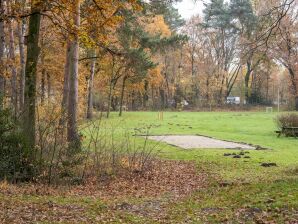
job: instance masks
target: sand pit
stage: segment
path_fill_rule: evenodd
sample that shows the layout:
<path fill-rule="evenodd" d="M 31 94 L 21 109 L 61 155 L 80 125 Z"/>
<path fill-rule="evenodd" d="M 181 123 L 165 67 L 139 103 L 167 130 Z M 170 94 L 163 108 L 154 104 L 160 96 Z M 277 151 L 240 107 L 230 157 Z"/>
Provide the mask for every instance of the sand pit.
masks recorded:
<path fill-rule="evenodd" d="M 202 136 L 188 135 L 170 135 L 168 136 L 149 136 L 148 139 L 167 143 L 171 145 L 177 146 L 184 149 L 200 149 L 204 148 L 209 149 L 236 149 L 253 150 L 256 148 L 247 144 L 243 144 L 226 141 L 219 140 L 212 138 Z"/>

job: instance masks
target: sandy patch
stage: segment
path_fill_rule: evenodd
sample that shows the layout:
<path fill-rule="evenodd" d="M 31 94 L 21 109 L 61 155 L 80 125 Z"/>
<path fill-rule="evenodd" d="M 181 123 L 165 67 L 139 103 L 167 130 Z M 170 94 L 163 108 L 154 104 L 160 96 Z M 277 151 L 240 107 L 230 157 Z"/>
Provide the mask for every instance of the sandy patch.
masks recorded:
<path fill-rule="evenodd" d="M 243 144 L 226 141 L 219 140 L 212 138 L 202 136 L 188 135 L 171 135 L 169 136 L 149 136 L 148 139 L 167 143 L 171 145 L 174 145 L 184 149 L 190 149 L 203 148 L 210 149 L 214 148 L 231 149 L 238 149 L 253 150 L 256 148 L 247 144 Z"/>

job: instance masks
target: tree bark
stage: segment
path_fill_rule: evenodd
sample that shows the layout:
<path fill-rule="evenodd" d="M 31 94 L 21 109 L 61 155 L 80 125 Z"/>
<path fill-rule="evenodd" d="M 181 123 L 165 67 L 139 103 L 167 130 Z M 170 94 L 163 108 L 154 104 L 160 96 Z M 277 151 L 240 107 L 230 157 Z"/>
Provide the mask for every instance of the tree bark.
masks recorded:
<path fill-rule="evenodd" d="M 88 89 L 88 97 L 87 114 L 87 119 L 92 119 L 93 117 L 93 83 L 95 72 L 95 59 L 92 59 L 91 64 L 90 71 L 90 75 Z M 92 56 L 94 56 L 94 52 L 92 52 Z"/>
<path fill-rule="evenodd" d="M 246 104 L 248 104 L 249 103 L 250 93 L 249 83 L 251 75 L 252 70 L 251 69 L 251 63 L 249 60 L 247 63 L 247 70 L 245 76 L 245 96 Z"/>
<path fill-rule="evenodd" d="M 80 143 L 80 140 L 78 132 L 77 121 L 78 98 L 78 70 L 79 48 L 79 37 L 78 30 L 75 30 L 73 38 L 70 43 L 70 64 L 69 68 L 70 72 L 69 85 L 68 108 L 68 141 L 71 143 L 76 145 Z M 73 4 L 73 21 L 76 28 L 79 29 L 80 25 L 80 0 L 75 0 Z"/>
<path fill-rule="evenodd" d="M 36 115 L 35 111 L 36 101 L 36 78 L 38 58 L 40 49 L 38 45 L 39 41 L 39 35 L 41 19 L 41 11 L 40 7 L 42 2 L 40 1 L 36 1 L 32 3 L 31 9 L 31 13 L 29 21 L 29 28 L 28 37 L 27 56 L 25 74 L 25 80 L 26 78 L 25 85 L 24 99 L 23 128 L 24 136 L 28 144 L 28 146 L 32 153 L 34 152 L 35 142 L 35 119 Z"/>
<path fill-rule="evenodd" d="M 13 27 L 14 21 L 13 19 L 9 19 L 8 22 L 9 42 L 9 57 L 10 61 L 11 79 L 11 103 L 14 111 L 15 117 L 16 117 L 18 110 L 18 100 L 17 95 L 18 97 L 17 88 L 17 73 L 15 61 L 15 40 L 14 29 Z M 9 13 L 11 10 L 11 4 L 8 5 Z"/>
<path fill-rule="evenodd" d="M 287 67 L 290 74 L 291 86 L 292 93 L 294 97 L 295 101 L 295 110 L 298 111 L 298 86 L 297 88 L 298 83 L 298 79 L 296 78 L 296 74 L 293 68 L 291 67 L 293 66 L 289 66 Z"/>
<path fill-rule="evenodd" d="M 67 42 L 67 43 L 65 59 L 64 76 L 63 93 L 62 100 L 61 104 L 62 114 L 66 114 L 66 113 L 68 106 L 69 87 L 70 69 L 70 56 L 71 58 L 70 52 L 71 48 L 70 41 Z M 63 117 L 60 122 L 61 124 L 64 123 L 65 119 Z"/>
<path fill-rule="evenodd" d="M 109 89 L 108 98 L 108 103 L 107 114 L 107 118 L 109 118 L 111 105 L 113 90 L 113 81 L 110 81 Z"/>
<path fill-rule="evenodd" d="M 124 77 L 123 78 L 121 92 L 120 105 L 119 114 L 120 118 L 122 116 L 123 108 L 123 102 L 124 98 L 125 86 L 127 78 L 127 76 L 126 76 Z"/>
<path fill-rule="evenodd" d="M 24 41 L 24 37 L 26 30 L 26 20 L 24 17 L 18 25 L 19 44 L 20 58 L 20 84 L 19 82 L 20 87 L 19 100 L 19 104 L 20 110 L 23 110 L 24 104 L 24 96 L 25 78 L 25 66 L 26 68 L 25 60 L 25 56 Z"/>
<path fill-rule="evenodd" d="M 0 19 L 0 111 L 3 107 L 3 100 L 5 91 L 4 86 L 5 79 L 4 76 L 3 72 L 4 70 L 4 66 L 3 59 L 4 55 L 5 43 L 4 20 L 2 19 Z M 0 0 L 0 14 L 2 14 L 2 16 L 5 12 L 4 7 L 4 0 Z"/>
<path fill-rule="evenodd" d="M 148 107 L 149 93 L 148 94 L 149 88 L 149 83 L 146 79 L 144 82 L 144 86 L 143 101 L 143 109 L 147 109 Z"/>
<path fill-rule="evenodd" d="M 46 92 L 45 87 L 46 71 L 44 63 L 45 57 L 44 53 L 45 52 L 41 53 L 41 64 L 42 68 L 41 77 L 41 102 L 42 106 L 44 104 L 45 96 L 45 90 Z"/>

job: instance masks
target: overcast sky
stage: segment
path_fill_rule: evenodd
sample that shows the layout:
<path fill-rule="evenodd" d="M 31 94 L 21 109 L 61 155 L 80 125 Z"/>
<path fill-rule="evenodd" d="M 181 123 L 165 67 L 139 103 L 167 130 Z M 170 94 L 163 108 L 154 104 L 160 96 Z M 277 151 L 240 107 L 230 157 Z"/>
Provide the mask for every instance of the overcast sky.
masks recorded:
<path fill-rule="evenodd" d="M 185 19 L 189 19 L 191 16 L 199 14 L 202 14 L 203 8 L 203 2 L 200 0 L 195 2 L 194 4 L 194 0 L 183 0 L 183 1 L 175 5 L 175 6 L 179 11 L 179 12 L 182 16 Z"/>

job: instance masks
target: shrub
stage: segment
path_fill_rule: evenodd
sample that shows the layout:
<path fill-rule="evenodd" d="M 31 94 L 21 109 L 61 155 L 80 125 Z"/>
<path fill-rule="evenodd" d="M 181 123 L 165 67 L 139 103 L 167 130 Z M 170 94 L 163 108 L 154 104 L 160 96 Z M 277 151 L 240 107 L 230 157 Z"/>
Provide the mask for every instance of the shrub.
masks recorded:
<path fill-rule="evenodd" d="M 7 110 L 0 110 L 0 180 L 6 179 L 14 182 L 19 181 L 29 180 L 33 178 L 35 172 L 34 167 L 30 158 L 29 157 L 29 152 L 27 148 L 21 131 L 17 121 L 12 117 L 11 111 Z"/>
<path fill-rule="evenodd" d="M 45 113 L 42 108 L 38 108 L 36 127 L 36 145 L 34 149 L 27 148 L 20 125 L 16 119 L 14 119 L 9 110 L 4 110 L 0 111 L 0 180 L 6 179 L 12 182 L 28 181 L 32 180 L 40 182 L 46 182 L 49 184 L 79 184 L 85 180 L 85 178 L 90 176 L 102 179 L 102 177 L 110 177 L 119 173 L 123 174 L 129 172 L 143 174 L 152 168 L 153 160 L 155 156 L 155 148 L 157 144 L 152 145 L 148 144 L 148 134 L 150 127 L 127 130 L 119 127 L 120 123 L 114 126 L 109 123 L 106 126 L 100 117 L 97 121 L 90 122 L 80 130 L 87 136 L 82 142 L 80 149 L 73 147 L 67 142 L 66 133 L 67 126 L 62 113 L 53 105 L 48 105 L 45 111 L 51 111 L 51 113 Z M 137 134 L 143 134 L 143 138 L 137 137 Z"/>
<path fill-rule="evenodd" d="M 282 131 L 283 128 L 288 127 L 298 127 L 298 114 L 296 113 L 288 113 L 284 114 L 277 116 L 276 121 L 277 126 L 280 131 Z M 286 136 L 290 136 L 295 137 L 297 135 L 296 133 L 291 131 L 286 131 L 288 132 L 284 133 Z"/>
<path fill-rule="evenodd" d="M 49 104 L 42 106 L 37 107 L 36 135 L 36 161 L 38 172 L 39 170 L 38 180 L 44 182 L 45 180 L 49 184 L 53 183 L 60 184 L 73 181 L 73 179 L 77 179 L 80 175 L 78 171 L 79 168 L 83 162 L 85 155 L 81 150 L 81 146 L 80 142 L 76 144 L 69 144 L 67 141 L 67 118 L 65 113 L 58 108 L 57 108 L 55 104 Z"/>
<path fill-rule="evenodd" d="M 282 127 L 298 127 L 298 114 L 294 113 L 286 113 L 288 114 L 283 114 L 278 116 L 276 120 L 278 128 L 282 129 Z"/>
<path fill-rule="evenodd" d="M 150 144 L 148 142 L 148 138 L 150 127 L 145 127 L 132 130 L 122 129 L 120 124 L 113 125 L 109 123 L 107 127 L 104 122 L 100 121 L 89 122 L 89 126 L 85 128 L 85 133 L 87 137 L 85 143 L 86 151 L 89 153 L 86 168 L 85 172 L 83 176 L 87 173 L 98 178 L 116 175 L 119 173 L 135 173 L 144 174 L 152 169 L 156 156 L 158 143 Z"/>

